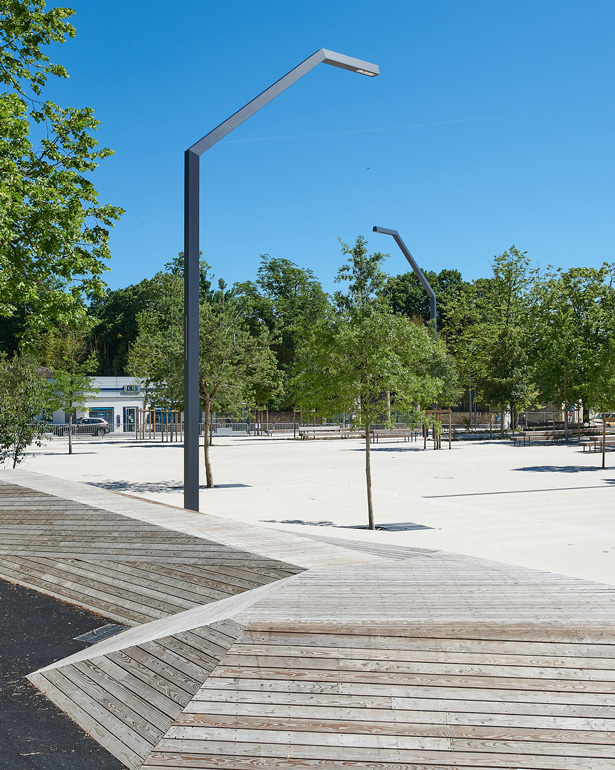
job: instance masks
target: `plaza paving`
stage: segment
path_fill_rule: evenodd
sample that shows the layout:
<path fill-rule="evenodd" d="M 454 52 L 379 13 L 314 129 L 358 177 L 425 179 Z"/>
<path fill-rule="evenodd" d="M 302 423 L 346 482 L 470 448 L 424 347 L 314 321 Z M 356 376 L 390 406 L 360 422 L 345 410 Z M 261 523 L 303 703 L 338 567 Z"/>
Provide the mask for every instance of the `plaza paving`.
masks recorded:
<path fill-rule="evenodd" d="M 462 444 L 437 452 L 402 443 L 378 446 L 373 454 L 377 520 L 390 528 L 372 533 L 360 528 L 365 516 L 362 444 L 354 440 L 297 442 L 263 439 L 220 439 L 214 450 L 217 488 L 201 492 L 204 515 L 181 509 L 182 445 L 80 439 L 72 457 L 61 440 L 47 443 L 22 468 L 0 472 L 0 576 L 104 615 L 129 627 L 125 632 L 30 673 L 28 679 L 128 768 L 146 770 L 351 767 L 399 769 L 606 770 L 615 762 L 615 592 L 609 557 L 614 534 L 609 519 L 612 471 L 595 470 L 599 458 L 566 446 L 515 448 L 505 444 Z"/>
<path fill-rule="evenodd" d="M 128 630 L 30 673 L 28 679 L 130 770 L 221 770 L 333 768 L 521 770 L 608 770 L 615 761 L 615 590 L 612 586 L 440 551 L 343 541 L 328 543 L 115 493 L 97 487 L 18 469 L 0 477 L 0 576 L 98 612 L 129 626 Z M 58 751 L 66 753 L 65 734 L 58 735 Z"/>
<path fill-rule="evenodd" d="M 457 442 L 451 450 L 422 450 L 422 445 L 390 442 L 374 446 L 372 463 L 376 524 L 388 525 L 393 531 L 368 532 L 361 528 L 366 521 L 363 443 L 358 440 L 297 441 L 251 437 L 220 437 L 212 448 L 215 488 L 201 491 L 201 510 L 222 517 L 311 536 L 342 538 L 418 548 L 439 549 L 615 584 L 615 518 L 614 514 L 615 454 L 607 454 L 607 469 L 600 469 L 601 455 L 583 452 L 575 446 L 538 445 L 517 448 L 508 442 Z M 183 445 L 108 439 L 79 439 L 73 456 L 66 455 L 66 439 L 50 440 L 20 467 L 182 507 Z"/>

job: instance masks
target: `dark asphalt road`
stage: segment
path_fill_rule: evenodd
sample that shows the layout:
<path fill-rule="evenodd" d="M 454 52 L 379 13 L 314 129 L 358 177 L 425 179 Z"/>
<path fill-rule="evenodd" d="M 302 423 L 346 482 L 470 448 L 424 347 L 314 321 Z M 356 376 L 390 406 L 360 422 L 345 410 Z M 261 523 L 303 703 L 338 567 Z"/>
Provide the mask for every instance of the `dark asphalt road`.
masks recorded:
<path fill-rule="evenodd" d="M 113 757 L 90 738 L 25 679 L 25 675 L 84 648 L 82 643 L 74 641 L 73 637 L 111 621 L 100 616 L 31 590 L 0 580 L 0 770 L 124 770 L 125 766 Z"/>

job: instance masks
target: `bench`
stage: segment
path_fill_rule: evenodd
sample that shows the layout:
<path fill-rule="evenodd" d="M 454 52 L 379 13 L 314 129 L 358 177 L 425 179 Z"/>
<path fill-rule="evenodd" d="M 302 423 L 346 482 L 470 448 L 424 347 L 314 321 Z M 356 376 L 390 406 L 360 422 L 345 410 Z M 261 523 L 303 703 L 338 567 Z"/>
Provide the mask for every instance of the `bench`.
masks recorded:
<path fill-rule="evenodd" d="M 363 432 L 356 430 L 351 430 L 345 427 L 337 426 L 328 427 L 324 426 L 318 426 L 314 427 L 298 427 L 298 436 L 303 440 L 316 439 L 339 438 L 347 438 L 360 437 Z"/>
<path fill-rule="evenodd" d="M 524 431 L 512 437 L 512 439 L 515 445 L 519 444 L 524 446 L 532 444 L 532 441 L 545 442 L 549 441 L 554 444 L 564 440 L 568 437 L 572 436 L 572 432 L 568 431 L 567 437 L 564 430 L 559 430 L 538 430 Z"/>
<path fill-rule="evenodd" d="M 514 444 L 530 445 L 532 441 L 558 443 L 568 439 L 572 439 L 578 436 L 578 432 L 571 429 L 566 432 L 562 429 L 555 429 L 551 430 L 526 430 L 512 437 Z M 593 438 L 592 434 L 596 434 L 595 430 L 584 428 L 583 435 L 588 438 Z"/>
<path fill-rule="evenodd" d="M 417 440 L 417 436 L 422 434 L 419 430 L 410 428 L 394 428 L 392 429 L 383 429 L 371 431 L 370 436 L 372 443 L 379 443 L 380 439 L 387 439 L 385 438 L 397 439 L 402 438 L 405 442 Z"/>
<path fill-rule="evenodd" d="M 582 446 L 584 451 L 587 449 L 594 452 L 602 451 L 603 447 L 603 440 L 601 435 L 595 436 L 587 436 L 580 439 L 580 446 Z M 615 446 L 615 434 L 606 434 L 604 443 L 605 447 L 611 446 Z"/>

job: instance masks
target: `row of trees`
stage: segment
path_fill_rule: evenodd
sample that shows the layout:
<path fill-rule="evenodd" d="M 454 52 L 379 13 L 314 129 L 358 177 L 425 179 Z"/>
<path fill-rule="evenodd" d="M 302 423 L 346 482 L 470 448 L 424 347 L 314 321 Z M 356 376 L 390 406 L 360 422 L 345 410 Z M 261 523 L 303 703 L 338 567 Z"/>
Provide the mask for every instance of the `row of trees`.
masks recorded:
<path fill-rule="evenodd" d="M 353 246 L 341 245 L 346 259 L 336 280 L 346 288 L 328 297 L 310 271 L 302 270 L 289 261 L 264 257 L 255 283 L 241 283 L 229 290 L 222 280 L 214 290 L 203 264 L 200 309 L 200 396 L 207 429 L 212 411 L 238 415 L 246 406 L 298 407 L 321 419 L 346 413 L 368 433 L 373 421 L 387 421 L 401 411 L 414 421 L 424 417 L 424 410 L 435 402 L 451 404 L 459 397 L 454 362 L 443 343 L 419 320 L 395 312 L 383 294 L 387 278 L 381 267 L 386 255 L 368 253 L 366 241 L 360 237 Z M 181 271 L 175 262 L 153 280 L 157 298 L 136 313 L 137 336 L 127 350 L 127 370 L 142 381 L 146 398 L 160 406 L 183 409 L 183 299 Z M 370 521 L 373 525 L 369 442 L 365 443 Z M 208 487 L 214 486 L 207 434 L 203 449 Z"/>

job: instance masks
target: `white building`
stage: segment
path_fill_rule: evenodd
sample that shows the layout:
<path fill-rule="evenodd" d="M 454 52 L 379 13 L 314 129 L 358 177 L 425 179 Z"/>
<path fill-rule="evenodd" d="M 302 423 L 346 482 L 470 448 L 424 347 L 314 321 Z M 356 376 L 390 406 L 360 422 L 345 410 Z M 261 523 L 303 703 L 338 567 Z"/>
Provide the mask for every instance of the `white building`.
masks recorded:
<path fill-rule="evenodd" d="M 77 411 L 76 417 L 90 416 L 103 418 L 108 422 L 114 432 L 128 431 L 133 430 L 137 418 L 136 411 L 143 408 L 143 400 L 140 390 L 139 381 L 132 377 L 93 377 L 93 386 L 98 392 L 88 394 L 85 400 L 85 409 Z M 61 409 L 53 413 L 52 424 L 66 424 L 69 416 Z"/>

